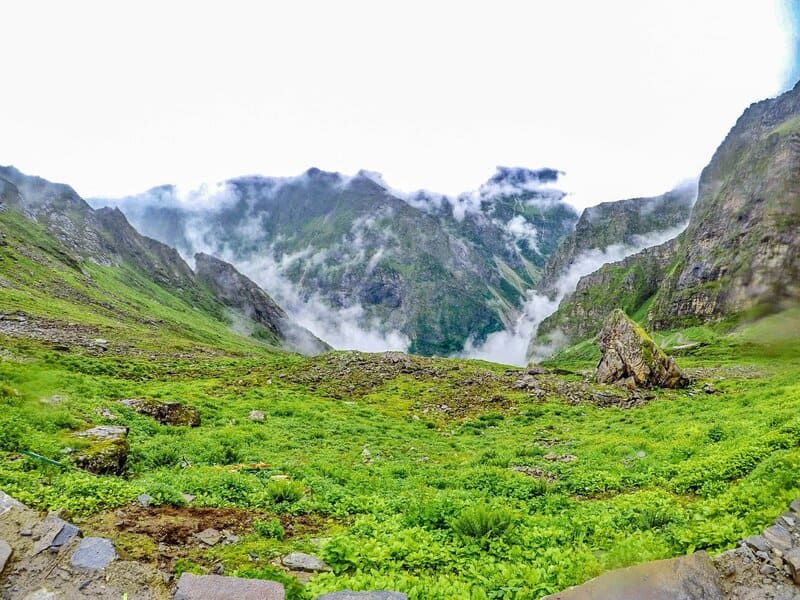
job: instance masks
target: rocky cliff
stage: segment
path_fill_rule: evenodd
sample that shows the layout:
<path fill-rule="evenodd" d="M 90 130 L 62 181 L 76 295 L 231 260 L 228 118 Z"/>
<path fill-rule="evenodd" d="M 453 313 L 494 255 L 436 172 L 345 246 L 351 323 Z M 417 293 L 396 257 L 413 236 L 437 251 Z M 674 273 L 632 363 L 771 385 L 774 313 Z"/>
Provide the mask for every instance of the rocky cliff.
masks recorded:
<path fill-rule="evenodd" d="M 693 207 L 686 231 L 669 243 L 642 251 L 621 261 L 607 265 L 580 280 L 575 293 L 565 298 L 555 313 L 541 324 L 534 344 L 547 342 L 558 330 L 562 343 L 573 342 L 596 334 L 603 319 L 616 308 L 622 308 L 656 330 L 727 319 L 732 321 L 779 310 L 800 301 L 800 87 L 799 83 L 794 89 L 776 98 L 753 104 L 744 112 L 703 171 L 698 184 L 698 199 Z"/>
<path fill-rule="evenodd" d="M 538 286 L 539 291 L 552 295 L 557 281 L 575 262 L 581 255 L 593 250 L 607 250 L 610 246 L 619 245 L 640 248 L 647 243 L 647 237 L 663 232 L 679 229 L 687 224 L 697 193 L 696 182 L 688 182 L 660 196 L 631 199 L 602 203 L 584 210 L 571 234 L 567 236 L 546 264 L 542 279 Z"/>
<path fill-rule="evenodd" d="M 206 254 L 198 253 L 195 257 L 197 278 L 209 287 L 216 297 L 229 307 L 240 312 L 253 321 L 263 326 L 269 334 L 271 341 L 286 348 L 305 354 L 317 354 L 330 350 L 330 346 L 290 319 L 286 312 L 265 292 L 254 282 L 238 272 L 232 265 Z"/>
<path fill-rule="evenodd" d="M 753 104 L 744 112 L 716 152 L 700 177 L 698 198 L 679 252 L 679 261 L 663 282 L 648 317 L 652 325 L 661 328 L 723 318 L 755 311 L 773 311 L 800 300 L 800 83 L 794 89 L 776 98 Z"/>

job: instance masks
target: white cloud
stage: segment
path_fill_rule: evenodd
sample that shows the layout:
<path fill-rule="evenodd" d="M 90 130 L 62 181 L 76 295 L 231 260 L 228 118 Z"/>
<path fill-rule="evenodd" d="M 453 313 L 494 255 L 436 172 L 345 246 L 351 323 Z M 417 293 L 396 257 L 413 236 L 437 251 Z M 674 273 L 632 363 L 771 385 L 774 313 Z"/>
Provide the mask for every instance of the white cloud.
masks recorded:
<path fill-rule="evenodd" d="M 556 294 L 553 298 L 530 291 L 522 310 L 513 327 L 489 335 L 483 344 L 477 344 L 472 340 L 468 340 L 460 356 L 467 358 L 475 358 L 520 366 L 527 364 L 529 344 L 541 322 L 556 311 L 561 301 L 575 290 L 580 279 L 598 269 L 605 264 L 619 261 L 640 251 L 645 248 L 659 245 L 677 236 L 687 226 L 684 224 L 678 227 L 634 237 L 632 245 L 615 244 L 603 250 L 595 249 L 587 251 L 578 256 L 565 273 L 561 275 L 555 284 Z M 541 359 L 552 351 L 558 344 L 551 344 L 546 347 L 535 348 L 534 359 Z"/>
<path fill-rule="evenodd" d="M 364 0 L 232 3 L 145 0 L 125 5 L 96 1 L 41 1 L 15 2 L 3 8 L 8 26 L 0 40 L 6 86 L 0 118 L 0 163 L 13 163 L 25 171 L 73 184 L 84 196 L 120 196 L 159 184 L 222 180 L 245 173 L 292 174 L 312 166 L 352 173 L 362 168 L 378 168 L 400 189 L 432 189 L 453 195 L 481 184 L 498 164 L 551 165 L 570 173 L 572 200 L 578 207 L 625 197 L 654 195 L 681 178 L 698 173 L 743 109 L 755 100 L 778 93 L 792 64 L 795 20 L 787 18 L 782 0 L 563 1 L 429 2 L 377 3 Z"/>

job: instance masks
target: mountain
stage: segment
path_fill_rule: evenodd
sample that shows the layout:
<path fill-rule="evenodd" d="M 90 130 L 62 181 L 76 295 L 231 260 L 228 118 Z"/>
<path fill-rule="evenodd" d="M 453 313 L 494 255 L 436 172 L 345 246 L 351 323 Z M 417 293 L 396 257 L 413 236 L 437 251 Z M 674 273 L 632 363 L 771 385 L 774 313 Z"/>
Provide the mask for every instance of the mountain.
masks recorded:
<path fill-rule="evenodd" d="M 198 277 L 175 249 L 137 232 L 118 209 L 107 208 L 93 209 L 69 186 L 26 175 L 12 167 L 0 167 L 0 235 L 7 263 L 17 265 L 15 269 L 5 269 L 0 286 L 6 289 L 0 312 L 7 313 L 22 311 L 30 321 L 31 328 L 46 326 L 40 333 L 54 341 L 72 340 L 85 345 L 87 336 L 69 336 L 69 325 L 62 321 L 71 317 L 89 318 L 98 329 L 93 329 L 98 339 L 107 335 L 117 338 L 136 336 L 128 328 L 168 329 L 184 342 L 219 342 L 220 336 L 233 338 L 230 342 L 240 345 L 230 327 L 232 321 L 247 321 L 251 315 L 237 313 L 242 307 L 232 305 L 221 291 L 213 287 L 206 277 Z M 327 346 L 288 320 L 280 307 L 275 307 L 281 316 L 275 328 L 264 319 L 250 321 L 248 331 L 273 346 L 292 350 L 318 352 L 326 350 Z M 228 273 L 231 278 L 243 278 L 230 267 Z M 161 317 L 153 320 L 152 313 L 156 306 Z M 258 292 L 251 286 L 248 290 L 255 299 Z"/>
<path fill-rule="evenodd" d="M 601 320 L 616 308 L 623 308 L 657 330 L 724 321 L 730 323 L 794 306 L 800 301 L 800 84 L 778 97 L 753 104 L 742 114 L 700 176 L 697 197 L 685 232 L 674 241 L 605 266 L 579 280 L 576 293 L 563 299 L 556 313 L 542 323 L 532 345 L 547 343 L 554 335 L 566 344 L 597 334 Z"/>
<path fill-rule="evenodd" d="M 308 355 L 318 354 L 331 350 L 330 346 L 291 320 L 283 309 L 265 292 L 252 281 L 238 272 L 232 265 L 209 255 L 198 253 L 195 257 L 197 279 L 208 286 L 217 298 L 227 306 L 239 311 L 254 322 L 263 326 L 272 334 L 271 338 L 279 340 L 283 345 Z"/>
<path fill-rule="evenodd" d="M 117 201 L 93 200 L 96 205 L 109 203 L 120 208 L 139 230 L 178 249 L 186 257 L 202 251 L 228 261 L 271 292 L 300 322 L 337 346 L 347 346 L 355 339 L 377 338 L 373 349 L 395 347 L 416 353 L 448 355 L 461 350 L 467 339 L 480 340 L 514 322 L 528 291 L 537 282 L 548 257 L 571 230 L 578 216 L 562 199 L 564 194 L 552 187 L 560 173 L 551 169 L 498 168 L 497 173 L 476 192 L 451 198 L 423 191 L 405 195 L 392 190 L 375 174 L 363 171 L 352 177 L 312 169 L 295 178 L 242 177 L 186 194 L 169 185 Z"/>
<path fill-rule="evenodd" d="M 800 300 L 800 83 L 791 90 L 778 97 L 753 104 L 744 112 L 718 149 L 700 177 L 698 198 L 674 266 L 661 285 L 648 317 L 654 327 L 664 328 L 756 312 L 773 312 Z"/>
<path fill-rule="evenodd" d="M 550 294 L 554 292 L 558 279 L 586 254 L 597 250 L 607 253 L 610 247 L 619 246 L 638 248 L 646 247 L 653 236 L 676 234 L 686 226 L 697 194 L 697 182 L 687 182 L 664 194 L 655 197 L 635 198 L 603 203 L 584 209 L 573 231 L 561 244 L 547 262 L 542 279 L 537 287 L 539 291 Z"/>

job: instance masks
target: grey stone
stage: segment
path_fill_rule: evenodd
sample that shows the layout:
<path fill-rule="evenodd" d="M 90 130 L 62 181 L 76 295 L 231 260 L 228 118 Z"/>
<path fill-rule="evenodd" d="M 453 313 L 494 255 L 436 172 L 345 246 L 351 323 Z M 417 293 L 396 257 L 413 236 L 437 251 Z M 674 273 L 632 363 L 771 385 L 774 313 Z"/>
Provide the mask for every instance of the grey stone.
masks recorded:
<path fill-rule="evenodd" d="M 203 543 L 209 546 L 213 546 L 219 543 L 222 538 L 222 534 L 217 530 L 213 528 L 208 528 L 194 535 L 196 538 Z"/>
<path fill-rule="evenodd" d="M 152 502 L 153 498 L 147 494 L 142 494 L 137 497 L 137 501 L 141 506 L 145 508 L 149 507 L 150 503 Z"/>
<path fill-rule="evenodd" d="M 184 572 L 179 580 L 173 600 L 285 600 L 284 586 L 279 583 L 272 581 L 249 579 L 211 575 L 199 576 Z"/>
<path fill-rule="evenodd" d="M 76 433 L 75 435 L 79 437 L 88 437 L 100 439 L 116 439 L 126 437 L 128 432 L 128 427 L 103 425 Z"/>
<path fill-rule="evenodd" d="M 794 513 L 799 514 L 800 514 L 800 499 L 797 499 L 790 504 L 790 508 Z"/>
<path fill-rule="evenodd" d="M 719 574 L 709 556 L 703 551 L 687 556 L 672 559 L 655 561 L 608 572 L 582 585 L 545 597 L 551 600 L 723 600 L 724 596 L 720 588 Z"/>
<path fill-rule="evenodd" d="M 108 539 L 99 537 L 87 537 L 82 540 L 70 559 L 70 565 L 77 568 L 89 570 L 98 570 L 106 568 L 111 562 L 117 558 L 117 554 L 112 542 Z"/>
<path fill-rule="evenodd" d="M 800 584 L 800 548 L 793 548 L 787 552 L 784 556 L 785 565 L 788 566 L 789 571 L 795 583 Z"/>
<path fill-rule="evenodd" d="M 760 535 L 756 535 L 748 537 L 744 540 L 744 544 L 746 545 L 755 551 L 766 552 L 770 550 L 770 545 L 764 537 Z"/>
<path fill-rule="evenodd" d="M 300 571 L 313 572 L 330 571 L 330 567 L 317 557 L 312 555 L 296 552 L 283 557 L 281 561 L 283 565 L 291 569 Z"/>
<path fill-rule="evenodd" d="M 782 525 L 786 527 L 792 528 L 796 526 L 796 516 L 787 513 L 782 515 L 775 523 Z"/>
<path fill-rule="evenodd" d="M 193 502 L 197 496 L 189 494 L 186 493 L 182 493 L 181 495 L 183 499 L 187 504 Z"/>
<path fill-rule="evenodd" d="M 773 566 L 769 564 L 763 564 L 759 570 L 761 574 L 767 575 L 775 573 L 777 569 Z"/>
<path fill-rule="evenodd" d="M 11 510 L 15 508 L 24 508 L 24 505 L 10 496 L 1 491 L 0 492 L 0 516 Z"/>
<path fill-rule="evenodd" d="M 764 538 L 774 547 L 783 551 L 789 550 L 793 545 L 791 534 L 783 527 L 779 525 L 774 525 L 764 530 L 763 534 Z"/>
<path fill-rule="evenodd" d="M 80 535 L 80 529 L 73 525 L 65 521 L 56 515 L 51 513 L 37 526 L 34 532 L 34 537 L 38 540 L 34 546 L 31 555 L 34 556 L 48 549 L 55 551 L 59 550 L 62 546 L 78 535 Z"/>
<path fill-rule="evenodd" d="M 358 592 L 346 590 L 330 593 L 317 596 L 315 600 L 408 600 L 408 596 L 403 593 L 392 591 L 364 591 Z"/>
<path fill-rule="evenodd" d="M 4 540 L 0 539 L 0 574 L 3 571 L 8 561 L 11 556 L 13 551 L 10 545 Z"/>
<path fill-rule="evenodd" d="M 265 420 L 265 415 L 262 411 L 258 410 L 253 410 L 249 413 L 248 417 L 251 421 L 260 422 Z"/>

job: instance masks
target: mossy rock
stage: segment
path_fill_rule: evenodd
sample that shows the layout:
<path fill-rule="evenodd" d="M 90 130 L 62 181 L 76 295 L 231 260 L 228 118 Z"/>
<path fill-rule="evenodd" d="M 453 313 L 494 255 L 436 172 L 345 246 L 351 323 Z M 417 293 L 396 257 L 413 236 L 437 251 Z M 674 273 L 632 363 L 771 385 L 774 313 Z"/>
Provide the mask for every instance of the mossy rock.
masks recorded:
<path fill-rule="evenodd" d="M 627 387 L 655 387 L 676 388 L 685 387 L 688 383 L 688 379 L 682 372 L 673 359 L 665 354 L 655 343 L 644 329 L 632 320 L 621 310 L 617 309 L 610 315 L 598 337 L 598 342 L 602 355 L 597 368 L 596 378 L 599 383 L 623 385 Z"/>
<path fill-rule="evenodd" d="M 77 433 L 75 437 L 84 439 L 89 444 L 77 450 L 73 458 L 75 465 L 79 468 L 98 475 L 120 475 L 125 472 L 129 448 L 127 437 L 128 429 L 124 427 L 106 426 L 99 426 L 88 430 Z"/>
<path fill-rule="evenodd" d="M 161 402 L 153 400 L 139 399 L 128 399 L 119 401 L 123 404 L 131 408 L 137 412 L 151 417 L 160 423 L 166 425 L 195 427 L 199 426 L 201 422 L 199 414 L 196 408 L 177 402 Z"/>

